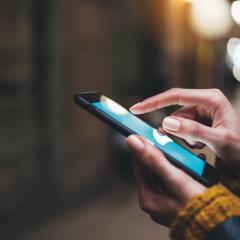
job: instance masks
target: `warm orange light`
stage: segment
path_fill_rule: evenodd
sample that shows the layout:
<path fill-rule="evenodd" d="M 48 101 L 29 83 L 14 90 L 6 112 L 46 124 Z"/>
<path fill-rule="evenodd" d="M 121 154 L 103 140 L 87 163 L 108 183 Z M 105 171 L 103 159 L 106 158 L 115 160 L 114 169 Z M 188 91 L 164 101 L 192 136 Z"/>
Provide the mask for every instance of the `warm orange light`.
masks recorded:
<path fill-rule="evenodd" d="M 232 21 L 230 11 L 230 3 L 226 0 L 196 0 L 192 2 L 192 11 L 191 15 L 192 21 L 191 21 L 193 29 L 196 33 L 203 37 L 213 39 L 222 37 L 226 35 L 230 30 L 232 26 Z"/>
<path fill-rule="evenodd" d="M 187 3 L 191 3 L 196 1 L 198 0 L 180 0 L 183 2 Z"/>

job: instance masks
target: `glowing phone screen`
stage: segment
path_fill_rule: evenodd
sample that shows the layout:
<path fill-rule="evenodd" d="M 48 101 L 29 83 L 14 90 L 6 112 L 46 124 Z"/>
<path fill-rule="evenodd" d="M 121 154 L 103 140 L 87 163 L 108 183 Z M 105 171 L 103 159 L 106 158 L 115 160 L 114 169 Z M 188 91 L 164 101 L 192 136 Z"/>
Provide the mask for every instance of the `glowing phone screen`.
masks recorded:
<path fill-rule="evenodd" d="M 205 162 L 175 142 L 169 137 L 158 132 L 158 130 L 152 127 L 137 117 L 132 114 L 127 110 L 117 103 L 106 97 L 102 96 L 100 101 L 92 103 L 96 108 L 102 111 L 109 116 L 123 125 L 130 129 L 138 135 L 142 136 L 144 138 L 154 145 L 162 151 L 170 156 L 174 159 L 180 162 L 189 168 L 193 171 L 202 176 L 204 170 Z"/>

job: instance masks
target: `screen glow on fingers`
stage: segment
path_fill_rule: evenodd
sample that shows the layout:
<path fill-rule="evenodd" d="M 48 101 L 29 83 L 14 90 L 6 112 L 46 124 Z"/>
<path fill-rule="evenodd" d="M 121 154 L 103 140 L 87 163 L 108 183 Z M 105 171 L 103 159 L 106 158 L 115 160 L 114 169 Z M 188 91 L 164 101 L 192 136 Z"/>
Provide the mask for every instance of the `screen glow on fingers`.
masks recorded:
<path fill-rule="evenodd" d="M 159 132 L 148 124 L 129 112 L 124 108 L 117 103 L 103 96 L 100 101 L 92 103 L 94 107 L 103 112 L 111 118 L 117 123 L 122 125 L 127 128 L 131 130 L 131 134 L 136 134 L 142 137 L 160 150 L 165 154 L 173 159 L 178 162 L 187 167 L 196 173 L 202 176 L 205 166 L 205 162 L 175 142 L 170 138 L 166 135 Z"/>

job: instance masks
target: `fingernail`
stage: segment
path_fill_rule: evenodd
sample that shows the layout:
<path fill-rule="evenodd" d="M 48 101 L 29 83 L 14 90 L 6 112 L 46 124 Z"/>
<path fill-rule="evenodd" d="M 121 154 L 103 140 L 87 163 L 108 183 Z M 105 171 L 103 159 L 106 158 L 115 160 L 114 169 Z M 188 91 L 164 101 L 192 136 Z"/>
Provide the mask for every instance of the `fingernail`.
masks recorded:
<path fill-rule="evenodd" d="M 163 121 L 162 126 L 163 124 L 163 128 L 164 128 L 171 131 L 179 131 L 181 126 L 181 122 L 178 120 L 174 118 L 170 117 L 166 117 Z"/>
<path fill-rule="evenodd" d="M 134 105 L 130 108 L 131 113 L 132 112 L 133 113 L 137 113 L 137 112 L 136 108 L 142 104 L 140 103 L 138 103 Z"/>
<path fill-rule="evenodd" d="M 142 151 L 145 147 L 144 143 L 137 137 L 137 136 L 133 135 L 129 137 L 128 140 L 128 146 L 129 146 L 131 150 L 136 151 Z"/>

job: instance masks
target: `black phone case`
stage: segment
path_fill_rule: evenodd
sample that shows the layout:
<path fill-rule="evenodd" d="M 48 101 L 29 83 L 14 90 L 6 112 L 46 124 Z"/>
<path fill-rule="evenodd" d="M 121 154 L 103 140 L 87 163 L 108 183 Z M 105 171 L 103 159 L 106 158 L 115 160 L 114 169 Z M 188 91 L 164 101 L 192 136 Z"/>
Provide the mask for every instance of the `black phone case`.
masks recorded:
<path fill-rule="evenodd" d="M 114 129 L 122 134 L 126 137 L 136 133 L 130 129 L 126 127 L 120 123 L 113 120 L 113 119 L 103 112 L 99 110 L 78 95 L 74 95 L 74 101 L 80 106 L 87 111 L 110 126 Z M 211 186 L 217 183 L 218 181 L 217 177 L 216 176 L 216 181 L 211 181 L 197 174 L 193 171 L 181 163 L 172 158 L 171 156 L 163 152 L 167 159 L 174 165 L 178 167 L 183 170 L 196 180 L 201 183 L 207 187 Z"/>

